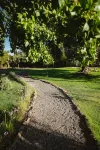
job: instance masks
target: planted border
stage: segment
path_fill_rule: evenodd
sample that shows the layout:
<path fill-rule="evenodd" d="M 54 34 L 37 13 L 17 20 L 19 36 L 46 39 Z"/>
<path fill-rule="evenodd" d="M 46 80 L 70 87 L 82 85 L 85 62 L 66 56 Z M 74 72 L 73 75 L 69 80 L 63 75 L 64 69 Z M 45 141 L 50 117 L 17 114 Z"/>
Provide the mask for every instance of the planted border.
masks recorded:
<path fill-rule="evenodd" d="M 31 86 L 24 81 L 26 80 L 22 80 L 24 79 L 18 75 L 17 75 L 13 72 L 11 72 L 8 74 L 18 82 L 21 83 L 24 87 L 25 85 L 25 93 L 24 91 L 25 94 L 22 101 L 20 102 L 19 109 L 20 110 L 18 116 L 18 120 L 22 120 L 23 119 L 25 115 L 24 115 L 27 110 L 27 108 L 29 105 L 32 97 L 34 96 L 35 92 L 35 91 L 32 86 Z"/>
<path fill-rule="evenodd" d="M 29 85 L 19 76 L 12 72 L 10 72 L 9 75 L 9 77 L 18 82 L 24 86 L 24 91 L 22 96 L 21 101 L 20 100 L 17 107 L 13 107 L 11 110 L 11 112 L 7 112 L 7 111 L 2 114 L 2 112 L 1 115 L 3 115 L 4 119 L 2 120 L 4 120 L 1 125 L 5 130 L 6 128 L 4 135 L 4 136 L 1 140 L 0 146 L 0 150 L 4 150 L 11 145 L 17 134 L 22 123 L 26 116 L 26 113 L 29 108 L 32 97 L 34 96 L 35 90 Z"/>

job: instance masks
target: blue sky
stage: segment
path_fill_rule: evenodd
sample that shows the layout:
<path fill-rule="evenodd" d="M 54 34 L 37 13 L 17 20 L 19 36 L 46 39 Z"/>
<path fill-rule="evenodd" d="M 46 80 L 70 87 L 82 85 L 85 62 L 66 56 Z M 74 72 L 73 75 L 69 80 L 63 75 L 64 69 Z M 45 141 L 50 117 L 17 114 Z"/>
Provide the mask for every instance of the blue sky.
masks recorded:
<path fill-rule="evenodd" d="M 6 38 L 5 41 L 5 46 L 4 50 L 10 51 L 11 49 L 9 39 L 10 38 Z"/>

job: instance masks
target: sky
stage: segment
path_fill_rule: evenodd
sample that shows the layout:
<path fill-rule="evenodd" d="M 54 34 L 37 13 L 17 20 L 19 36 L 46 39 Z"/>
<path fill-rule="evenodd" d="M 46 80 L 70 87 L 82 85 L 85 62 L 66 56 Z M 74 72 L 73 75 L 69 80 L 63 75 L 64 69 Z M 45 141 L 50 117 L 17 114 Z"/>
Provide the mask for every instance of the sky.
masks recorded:
<path fill-rule="evenodd" d="M 5 47 L 4 50 L 10 51 L 11 49 L 10 45 L 9 38 L 6 38 L 5 41 L 5 45 L 4 43 Z"/>

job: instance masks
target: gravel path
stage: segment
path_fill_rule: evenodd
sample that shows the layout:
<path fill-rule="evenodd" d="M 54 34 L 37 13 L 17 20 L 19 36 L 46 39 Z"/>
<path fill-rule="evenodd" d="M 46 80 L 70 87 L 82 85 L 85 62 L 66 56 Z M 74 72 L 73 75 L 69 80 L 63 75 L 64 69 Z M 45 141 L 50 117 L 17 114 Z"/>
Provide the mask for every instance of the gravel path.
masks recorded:
<path fill-rule="evenodd" d="M 82 123 L 82 121 L 77 113 L 73 108 L 72 104 L 68 98 L 59 90 L 55 87 L 51 85 L 38 80 L 33 80 L 29 78 L 24 79 L 35 88 L 37 92 L 37 98 L 33 100 L 32 104 L 32 108 L 29 112 L 28 115 L 28 119 L 25 123 L 24 121 L 23 127 L 19 134 L 18 133 L 18 137 L 10 150 L 97 150 L 95 142 L 92 138 L 92 137 L 88 135 L 87 127 L 86 126 L 84 130 L 84 120 Z"/>

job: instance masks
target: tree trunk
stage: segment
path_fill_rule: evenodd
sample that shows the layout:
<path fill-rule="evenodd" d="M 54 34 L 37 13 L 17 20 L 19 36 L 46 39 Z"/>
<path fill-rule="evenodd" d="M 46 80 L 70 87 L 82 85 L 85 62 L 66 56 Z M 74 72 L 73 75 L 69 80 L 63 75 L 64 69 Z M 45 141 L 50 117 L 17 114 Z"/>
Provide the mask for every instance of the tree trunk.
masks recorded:
<path fill-rule="evenodd" d="M 81 71 L 83 73 L 88 73 L 89 68 L 86 66 L 82 66 Z"/>

